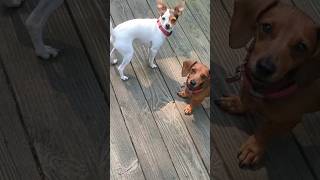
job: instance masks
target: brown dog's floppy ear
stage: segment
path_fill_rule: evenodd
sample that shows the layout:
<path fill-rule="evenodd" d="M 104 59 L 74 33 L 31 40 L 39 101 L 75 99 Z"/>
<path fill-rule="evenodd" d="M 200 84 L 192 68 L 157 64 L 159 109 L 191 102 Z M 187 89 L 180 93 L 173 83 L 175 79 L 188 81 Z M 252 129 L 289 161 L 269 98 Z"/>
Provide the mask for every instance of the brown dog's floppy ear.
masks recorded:
<path fill-rule="evenodd" d="M 182 12 L 185 8 L 185 2 L 186 4 L 185 0 L 183 0 L 175 6 L 174 10 L 174 14 L 175 14 L 179 16 L 183 13 Z"/>
<path fill-rule="evenodd" d="M 320 78 L 320 27 L 316 29 L 318 29 L 317 38 L 317 46 L 311 58 L 312 59 L 309 59 L 297 70 L 295 78 L 296 82 L 299 85 L 297 86 L 303 87 L 308 85 L 314 81 Z"/>
<path fill-rule="evenodd" d="M 158 11 L 161 16 L 166 12 L 167 8 L 166 4 L 162 1 L 164 0 L 157 0 L 156 2 Z"/>
<path fill-rule="evenodd" d="M 188 75 L 193 65 L 197 63 L 197 61 L 188 60 L 183 62 L 182 73 L 182 77 L 184 77 Z"/>
<path fill-rule="evenodd" d="M 231 24 L 229 33 L 229 46 L 232 48 L 240 48 L 245 46 L 253 36 L 254 34 L 255 26 L 259 16 L 265 11 L 269 8 L 276 4 L 279 0 L 235 0 L 234 7 L 233 15 L 231 20 Z"/>

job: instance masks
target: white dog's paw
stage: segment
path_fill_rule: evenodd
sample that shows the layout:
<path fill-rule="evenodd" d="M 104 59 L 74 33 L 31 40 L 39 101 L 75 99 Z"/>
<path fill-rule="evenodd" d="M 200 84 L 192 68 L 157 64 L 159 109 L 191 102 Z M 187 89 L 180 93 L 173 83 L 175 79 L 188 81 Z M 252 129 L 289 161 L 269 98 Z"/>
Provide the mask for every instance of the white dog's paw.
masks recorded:
<path fill-rule="evenodd" d="M 117 59 L 113 59 L 112 61 L 111 59 L 111 64 L 113 65 L 117 64 L 118 60 Z"/>
<path fill-rule="evenodd" d="M 157 68 L 157 65 L 153 63 L 151 64 L 150 65 L 150 66 L 152 69 Z"/>
<path fill-rule="evenodd" d="M 128 78 L 127 76 L 121 76 L 121 80 L 125 81 L 129 79 Z"/>
<path fill-rule="evenodd" d="M 40 49 L 36 49 L 36 52 L 35 52 L 37 56 L 41 57 L 43 59 L 49 59 L 51 57 L 56 57 L 58 55 L 59 51 L 59 50 L 54 48 L 50 46 L 45 45 L 44 47 Z"/>

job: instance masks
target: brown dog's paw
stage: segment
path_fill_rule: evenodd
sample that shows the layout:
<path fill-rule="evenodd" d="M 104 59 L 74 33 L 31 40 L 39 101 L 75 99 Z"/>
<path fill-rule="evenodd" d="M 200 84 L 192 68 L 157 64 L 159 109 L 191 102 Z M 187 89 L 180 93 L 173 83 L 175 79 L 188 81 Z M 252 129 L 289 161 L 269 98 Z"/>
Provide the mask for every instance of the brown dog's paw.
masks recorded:
<path fill-rule="evenodd" d="M 242 114 L 246 112 L 247 111 L 246 109 L 241 102 L 241 100 L 239 96 L 224 96 L 217 100 L 214 100 L 215 104 L 219 106 L 222 109 L 232 114 Z"/>
<path fill-rule="evenodd" d="M 191 115 L 192 113 L 192 106 L 191 105 L 187 105 L 184 109 L 185 114 L 187 115 Z"/>
<path fill-rule="evenodd" d="M 180 97 L 183 98 L 187 98 L 188 96 L 188 94 L 184 91 L 180 91 L 176 94 Z"/>
<path fill-rule="evenodd" d="M 237 157 L 239 161 L 239 167 L 241 168 L 248 167 L 252 168 L 254 166 L 259 162 L 265 151 L 265 147 L 264 143 L 262 143 L 258 142 L 255 136 L 253 135 L 249 137 L 246 142 L 242 145 L 238 154 Z"/>

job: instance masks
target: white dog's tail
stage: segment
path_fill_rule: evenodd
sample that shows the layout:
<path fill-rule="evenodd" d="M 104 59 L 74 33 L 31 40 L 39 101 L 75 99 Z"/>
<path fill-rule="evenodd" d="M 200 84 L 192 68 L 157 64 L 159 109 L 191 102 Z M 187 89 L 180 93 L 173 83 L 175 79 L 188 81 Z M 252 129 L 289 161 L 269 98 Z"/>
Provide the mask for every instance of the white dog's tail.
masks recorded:
<path fill-rule="evenodd" d="M 110 19 L 110 44 L 114 44 L 113 43 L 115 40 L 114 32 L 112 24 L 112 22 Z M 114 46 L 110 53 L 110 61 L 112 64 L 116 64 L 117 62 L 117 60 L 116 59 L 112 60 L 111 61 L 112 58 L 111 57 L 115 49 Z"/>
<path fill-rule="evenodd" d="M 110 43 L 113 43 L 114 41 L 115 36 L 114 38 L 114 32 L 112 22 L 110 19 Z"/>

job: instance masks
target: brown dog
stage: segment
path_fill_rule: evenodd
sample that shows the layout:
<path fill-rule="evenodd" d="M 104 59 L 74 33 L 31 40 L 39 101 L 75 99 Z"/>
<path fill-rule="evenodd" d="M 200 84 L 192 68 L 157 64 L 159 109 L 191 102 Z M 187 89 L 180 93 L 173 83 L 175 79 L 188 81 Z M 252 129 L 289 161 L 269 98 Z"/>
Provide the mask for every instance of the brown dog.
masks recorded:
<path fill-rule="evenodd" d="M 184 61 L 182 71 L 182 77 L 186 77 L 187 75 L 187 79 L 181 90 L 177 93 L 180 97 L 186 98 L 190 98 L 191 100 L 190 104 L 189 104 L 185 107 L 184 111 L 186 115 L 190 115 L 192 112 L 193 108 L 201 104 L 201 103 L 205 98 L 210 96 L 210 71 L 208 67 L 203 64 L 199 63 L 196 61 L 186 60 L 188 61 Z"/>
<path fill-rule="evenodd" d="M 320 110 L 320 60 L 319 56 L 320 44 L 320 28 L 315 24 L 311 18 L 298 9 L 292 6 L 284 4 L 275 0 L 236 0 L 235 7 L 230 29 L 230 46 L 233 48 L 239 48 L 243 47 L 252 39 L 245 64 L 241 67 L 241 95 L 223 97 L 214 102 L 230 113 L 238 114 L 251 111 L 260 113 L 266 120 L 266 124 L 247 140 L 241 147 L 238 156 L 240 167 L 251 166 L 258 162 L 261 158 L 268 142 L 274 136 L 289 132 L 297 123 L 301 121 L 303 114 Z"/>

